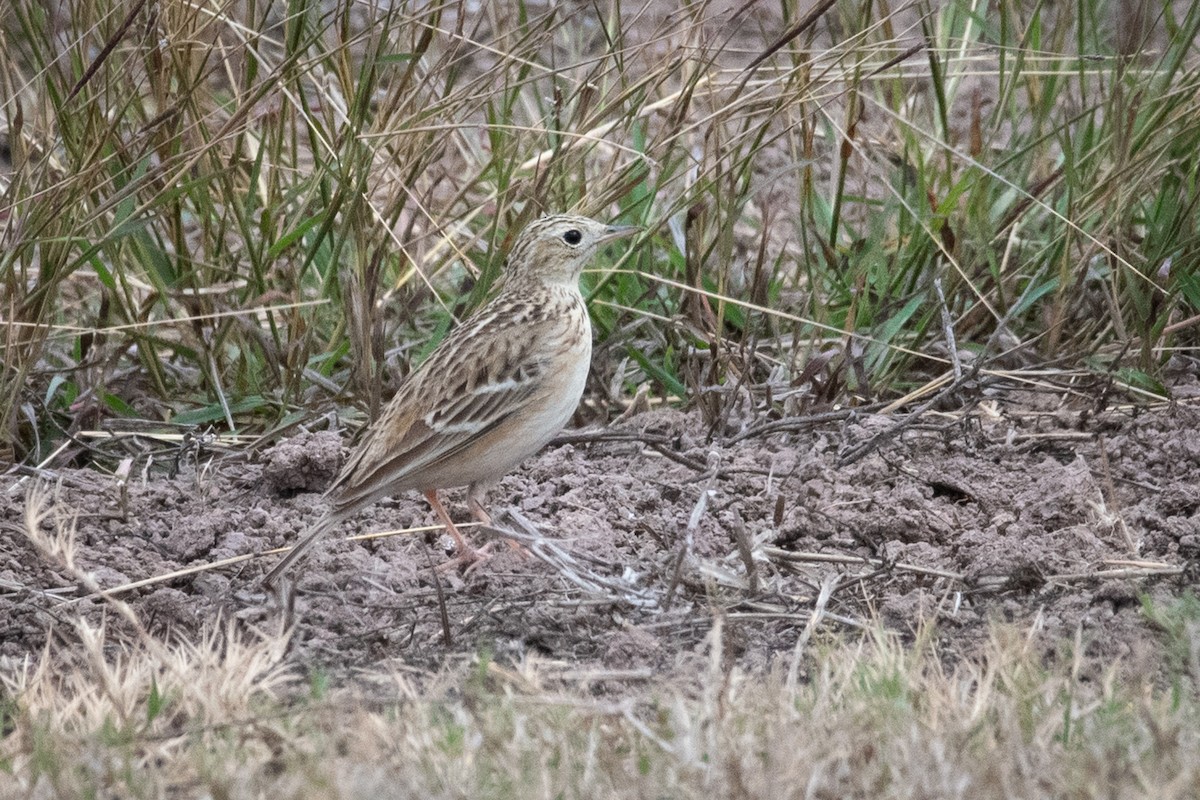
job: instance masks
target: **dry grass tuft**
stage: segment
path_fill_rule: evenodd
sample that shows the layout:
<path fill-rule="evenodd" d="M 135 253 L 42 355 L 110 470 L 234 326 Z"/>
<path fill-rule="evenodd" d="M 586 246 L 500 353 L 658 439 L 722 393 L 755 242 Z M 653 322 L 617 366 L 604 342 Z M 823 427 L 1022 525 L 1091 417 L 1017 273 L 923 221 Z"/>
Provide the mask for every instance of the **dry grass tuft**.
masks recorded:
<path fill-rule="evenodd" d="M 556 665 L 532 658 L 506 669 L 483 656 L 437 675 L 380 671 L 362 675 L 349 687 L 325 694 L 318 678 L 309 692 L 278 669 L 282 639 L 249 640 L 216 630 L 195 644 L 138 645 L 99 628 L 76 624 L 79 647 L 50 646 L 38 665 L 10 665 L 4 670 L 5 730 L 0 756 L 10 776 L 0 797 L 165 796 L 363 797 L 633 797 L 714 796 L 755 798 L 868 797 L 1047 798 L 1109 796 L 1191 797 L 1200 778 L 1200 735 L 1194 694 L 1170 696 L 1147 684 L 1123 685 L 1111 673 L 1099 682 L 1080 681 L 1070 655 L 1048 669 L 1020 631 L 997 628 L 979 660 L 947 671 L 939 659 L 933 630 L 922 631 L 914 645 L 876 629 L 858 638 L 823 639 L 806 661 L 803 681 L 790 686 L 782 663 L 765 674 L 746 673 L 723 662 L 723 624 L 717 618 L 709 638 L 706 661 L 688 679 L 656 679 L 640 688 L 612 693 L 620 677 L 568 675 Z"/>

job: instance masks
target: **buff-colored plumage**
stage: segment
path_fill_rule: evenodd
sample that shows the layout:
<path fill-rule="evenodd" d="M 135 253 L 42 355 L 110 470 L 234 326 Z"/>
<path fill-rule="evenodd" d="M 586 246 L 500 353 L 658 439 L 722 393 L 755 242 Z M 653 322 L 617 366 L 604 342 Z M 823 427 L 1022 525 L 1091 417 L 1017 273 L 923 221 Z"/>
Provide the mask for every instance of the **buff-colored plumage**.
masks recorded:
<path fill-rule="evenodd" d="M 384 496 L 415 488 L 423 492 L 456 542 L 462 563 L 479 558 L 454 526 L 436 494 L 438 489 L 467 486 L 471 513 L 487 522 L 481 499 L 486 488 L 544 446 L 570 419 L 582 394 L 590 362 L 591 332 L 586 306 L 577 286 L 580 273 L 603 243 L 636 232 L 635 228 L 607 225 L 584 217 L 561 215 L 537 219 L 520 234 L 511 251 L 498 295 L 444 340 L 402 386 L 364 438 L 327 493 L 330 509 L 263 581 L 272 586 L 322 534 Z"/>

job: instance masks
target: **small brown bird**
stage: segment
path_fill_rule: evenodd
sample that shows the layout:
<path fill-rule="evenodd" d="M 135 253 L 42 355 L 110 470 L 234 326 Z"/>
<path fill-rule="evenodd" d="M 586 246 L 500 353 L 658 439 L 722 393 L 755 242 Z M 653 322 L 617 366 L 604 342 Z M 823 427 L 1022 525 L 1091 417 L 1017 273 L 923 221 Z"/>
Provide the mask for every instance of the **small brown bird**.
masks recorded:
<path fill-rule="evenodd" d="M 460 534 L 437 495 L 439 489 L 468 486 L 468 505 L 475 519 L 491 523 L 482 503 L 485 490 L 524 460 L 542 448 L 571 418 L 582 394 L 590 365 L 591 329 L 587 308 L 577 285 L 581 272 L 605 242 L 634 234 L 639 228 L 609 225 L 581 216 L 557 215 L 535 220 L 522 231 L 513 246 L 496 296 L 443 340 L 401 387 L 366 435 L 326 494 L 331 507 L 263 580 L 271 588 L 325 532 L 384 496 L 411 489 L 421 490 L 456 543 L 458 563 L 468 564 L 481 557 Z"/>

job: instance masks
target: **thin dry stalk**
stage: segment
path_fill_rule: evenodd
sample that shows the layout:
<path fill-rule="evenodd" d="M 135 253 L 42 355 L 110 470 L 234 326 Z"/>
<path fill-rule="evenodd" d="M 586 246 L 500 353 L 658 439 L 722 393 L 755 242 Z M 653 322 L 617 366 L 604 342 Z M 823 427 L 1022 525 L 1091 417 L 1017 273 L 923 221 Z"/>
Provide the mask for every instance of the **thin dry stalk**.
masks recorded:
<path fill-rule="evenodd" d="M 480 530 L 488 535 L 514 541 L 522 545 L 537 558 L 550 566 L 562 577 L 570 583 L 588 593 L 610 601 L 626 603 L 636 607 L 650 608 L 658 606 L 659 600 L 653 590 L 635 585 L 633 576 L 616 578 L 605 576 L 582 564 L 576 556 L 540 533 L 534 524 L 515 509 L 510 507 L 503 512 L 496 524 L 480 526 Z M 615 570 L 615 565 L 606 565 Z"/>
<path fill-rule="evenodd" d="M 788 670 L 786 686 L 793 692 L 798 685 L 801 664 L 806 651 L 807 645 L 817 628 L 826 617 L 828 604 L 835 591 L 843 585 L 842 576 L 835 574 L 830 574 L 822 578 L 820 588 L 807 622 L 800 634 L 794 647 Z"/>

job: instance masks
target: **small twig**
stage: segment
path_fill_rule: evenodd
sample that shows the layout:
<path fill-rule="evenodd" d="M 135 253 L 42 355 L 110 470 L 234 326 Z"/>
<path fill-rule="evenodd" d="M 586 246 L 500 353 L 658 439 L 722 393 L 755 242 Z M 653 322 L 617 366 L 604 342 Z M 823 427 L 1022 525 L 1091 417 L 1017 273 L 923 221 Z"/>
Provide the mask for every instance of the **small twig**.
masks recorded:
<path fill-rule="evenodd" d="M 568 444 L 586 444 L 606 442 L 624 442 L 650 444 L 656 444 L 666 446 L 670 444 L 672 437 L 644 432 L 622 429 L 610 429 L 604 429 L 573 431 L 560 434 L 550 441 L 551 446 L 557 446 Z"/>
<path fill-rule="evenodd" d="M 513 508 L 508 508 L 501 516 L 515 527 L 485 524 L 478 529 L 486 534 L 509 539 L 525 546 L 532 555 L 549 565 L 564 578 L 582 590 L 615 601 L 625 602 L 638 607 L 653 607 L 658 604 L 653 592 L 633 585 L 630 581 L 623 578 L 608 578 L 584 567 L 574 555 L 540 533 L 530 521 Z"/>
<path fill-rule="evenodd" d="M 1139 548 L 1125 522 L 1117 495 L 1108 456 L 1105 437 L 1101 433 L 1097 438 L 1098 450 L 1103 472 L 1106 501 L 1110 511 L 1115 515 L 1118 527 L 1128 549 L 1130 555 L 1136 557 L 1139 553 Z"/>
<path fill-rule="evenodd" d="M 1149 570 L 1173 570 L 1182 568 L 1165 562 L 1157 561 L 1150 561 L 1139 559 L 1105 559 L 1100 562 L 1107 566 L 1118 567 L 1130 567 Z"/>
<path fill-rule="evenodd" d="M 821 583 L 819 593 L 808 621 L 796 643 L 788 673 L 787 684 L 790 690 L 794 691 L 798 685 L 800 663 L 808 642 L 825 615 L 827 605 L 834 592 L 841 584 L 841 576 L 836 574 L 825 576 Z"/>
<path fill-rule="evenodd" d="M 452 647 L 453 643 L 446 598 L 441 579 L 429 553 L 429 548 L 425 546 L 424 550 L 429 568 L 429 572 L 432 577 L 438 603 L 439 616 L 442 630 L 442 637 L 443 645 L 448 648 Z"/>
<path fill-rule="evenodd" d="M 838 457 L 837 466 L 844 467 L 866 456 L 887 442 L 893 440 L 922 418 L 924 414 L 937 405 L 945 398 L 956 392 L 964 385 L 976 379 L 982 364 L 982 358 L 973 364 L 971 370 L 954 380 L 902 419 L 897 421 L 893 426 L 879 433 Z"/>
<path fill-rule="evenodd" d="M 128 479 L 132 471 L 133 463 L 133 458 L 126 458 L 121 460 L 114 474 L 117 480 L 118 493 L 118 503 L 120 511 L 120 519 L 123 523 L 128 520 L 130 511 Z"/>
<path fill-rule="evenodd" d="M 685 558 L 689 549 L 688 544 L 686 540 L 679 548 L 673 561 L 670 581 L 667 587 L 666 594 L 663 607 L 665 611 L 669 611 L 673 602 L 674 595 L 677 588 L 681 581 L 682 575 L 682 569 Z"/>
<path fill-rule="evenodd" d="M 1029 442 L 1036 443 L 1051 441 L 1089 441 L 1096 437 L 1095 433 L 1084 431 L 1050 431 L 1044 432 L 1012 433 L 1006 437 L 1005 441 L 1012 444 Z"/>
<path fill-rule="evenodd" d="M 752 543 L 749 534 L 743 521 L 737 516 L 731 525 L 733 537 L 737 546 L 739 555 L 746 570 L 748 589 L 751 594 L 757 594 L 759 590 L 759 577 L 756 563 L 754 559 Z"/>
<path fill-rule="evenodd" d="M 9 493 L 15 492 L 18 488 L 22 488 L 26 480 L 30 477 L 51 482 L 64 483 L 77 486 L 86 486 L 86 484 L 72 477 L 65 476 L 54 470 L 48 469 L 47 465 L 51 463 L 65 450 L 73 444 L 73 440 L 69 438 L 65 441 L 40 463 L 35 467 L 28 467 L 24 465 L 14 465 L 12 471 L 23 476 L 7 488 Z"/>
<path fill-rule="evenodd" d="M 940 276 L 934 276 L 933 285 L 938 298 L 944 334 L 953 369 L 953 373 L 956 381 L 962 379 L 962 368 L 958 353 L 952 318 L 950 314 L 943 290 Z"/>
<path fill-rule="evenodd" d="M 111 596 L 186 576 L 223 568 L 266 556 L 285 554 L 293 550 L 291 546 L 277 548 L 234 556 L 216 561 L 186 567 L 124 584 L 69 600 L 72 604 L 102 596 Z M 346 536 L 343 542 L 351 542 L 385 538 L 400 535 L 408 535 L 443 529 L 441 524 Z M 477 527 L 480 523 L 472 522 L 463 522 L 456 526 L 461 529 Z"/>
<path fill-rule="evenodd" d="M 784 418 L 761 423 L 747 428 L 729 439 L 727 443 L 732 445 L 745 439 L 785 432 L 793 432 L 808 429 L 825 423 L 842 421 L 852 416 L 865 413 L 872 413 L 883 408 L 886 404 L 881 402 L 866 405 L 835 409 L 835 410 L 808 415 Z"/>
<path fill-rule="evenodd" d="M 1080 573 L 1067 573 L 1052 575 L 1046 578 L 1047 582 L 1053 581 L 1060 582 L 1077 582 L 1093 580 L 1127 579 L 1160 576 L 1184 575 L 1185 567 L 1161 562 L 1133 562 L 1111 561 L 1104 563 L 1112 565 L 1120 565 L 1124 564 L 1129 566 L 1117 566 L 1113 568 Z"/>
<path fill-rule="evenodd" d="M 69 103 L 97 73 L 106 62 L 109 56 L 125 37 L 132 27 L 145 4 L 146 0 L 138 0 L 128 12 L 116 31 L 105 43 L 100 51 L 88 66 L 85 71 L 72 88 L 63 104 Z"/>
<path fill-rule="evenodd" d="M 709 497 L 713 486 L 719 474 L 720 455 L 714 450 L 709 453 L 708 460 L 708 477 L 703 486 L 690 515 L 685 531 L 684 541 L 675 562 L 672 578 L 667 590 L 663 606 L 665 612 L 670 610 L 675 591 L 681 581 L 683 565 L 688 554 L 692 551 L 696 529 L 707 507 Z"/>
<path fill-rule="evenodd" d="M 760 65 L 766 61 L 774 54 L 814 25 L 834 4 L 833 0 L 823 0 L 814 6 L 790 28 L 782 34 L 752 60 L 743 70 L 743 74 L 734 91 L 734 96 L 739 95 Z"/>
<path fill-rule="evenodd" d="M 966 584 L 967 580 L 963 574 L 901 562 L 889 562 L 879 558 L 833 553 L 820 553 L 791 551 L 769 546 L 762 548 L 762 552 L 770 558 L 797 563 L 828 563 L 869 566 L 875 569 L 889 569 L 957 581 Z"/>

